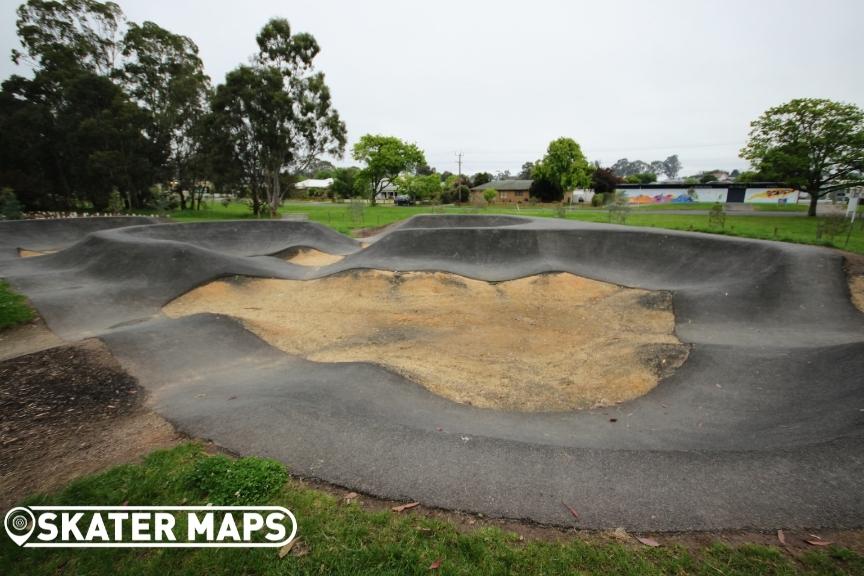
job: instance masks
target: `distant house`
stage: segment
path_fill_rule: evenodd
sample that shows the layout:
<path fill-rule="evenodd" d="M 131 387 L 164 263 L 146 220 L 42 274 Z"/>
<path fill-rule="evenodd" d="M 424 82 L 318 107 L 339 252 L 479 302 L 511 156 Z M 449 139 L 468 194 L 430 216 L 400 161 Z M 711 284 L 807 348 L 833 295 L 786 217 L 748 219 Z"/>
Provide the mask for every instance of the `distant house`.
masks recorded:
<path fill-rule="evenodd" d="M 527 202 L 529 198 L 529 193 L 533 180 L 500 180 L 488 182 L 470 189 L 472 200 L 479 199 L 483 199 L 484 192 L 489 189 L 495 189 L 498 193 L 497 202 L 506 203 L 512 203 Z"/>
<path fill-rule="evenodd" d="M 293 186 L 300 190 L 306 190 L 311 192 L 324 190 L 329 188 L 333 182 L 333 178 L 327 178 L 325 179 L 309 179 L 298 182 Z"/>

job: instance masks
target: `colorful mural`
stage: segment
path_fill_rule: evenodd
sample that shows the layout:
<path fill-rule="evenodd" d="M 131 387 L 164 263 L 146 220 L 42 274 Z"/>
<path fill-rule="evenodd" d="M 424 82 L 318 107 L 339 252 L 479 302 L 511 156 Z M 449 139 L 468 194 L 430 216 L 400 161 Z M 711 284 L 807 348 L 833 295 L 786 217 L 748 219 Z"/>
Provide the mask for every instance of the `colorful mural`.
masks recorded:
<path fill-rule="evenodd" d="M 682 188 L 636 188 L 618 189 L 617 193 L 626 198 L 628 204 L 637 205 L 663 204 L 667 203 L 680 204 L 696 202 L 704 203 L 727 202 L 728 188 L 701 188 L 697 186 L 690 189 Z M 792 204 L 798 202 L 798 191 L 790 188 L 747 188 L 743 199 L 744 203 L 769 203 Z M 740 188 L 736 200 L 740 202 Z"/>
<path fill-rule="evenodd" d="M 781 188 L 765 189 L 754 188 L 752 189 L 747 189 L 745 195 L 745 203 L 797 203 L 798 199 L 798 191 L 790 188 Z"/>

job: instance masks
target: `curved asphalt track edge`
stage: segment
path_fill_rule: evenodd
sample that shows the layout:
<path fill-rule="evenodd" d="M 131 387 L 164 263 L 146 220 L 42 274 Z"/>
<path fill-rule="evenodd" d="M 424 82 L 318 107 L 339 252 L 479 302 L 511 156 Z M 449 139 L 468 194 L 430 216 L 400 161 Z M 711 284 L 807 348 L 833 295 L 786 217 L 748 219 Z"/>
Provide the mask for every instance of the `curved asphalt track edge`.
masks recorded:
<path fill-rule="evenodd" d="M 276 457 L 296 472 L 383 497 L 415 499 L 429 505 L 568 526 L 575 522 L 562 501 L 580 511 L 579 527 L 654 530 L 796 527 L 860 527 L 864 519 L 864 317 L 851 305 L 840 255 L 820 248 L 706 235 L 542 219 L 423 216 L 388 229 L 367 248 L 322 226 L 300 222 L 232 222 L 134 226 L 96 231 L 72 231 L 18 234 L 13 223 L 0 223 L 0 273 L 31 298 L 52 329 L 68 339 L 97 334 L 150 392 L 151 406 L 185 432 L 214 441 L 236 453 Z M 365 363 L 313 363 L 275 350 L 228 317 L 205 313 L 171 321 L 159 313 L 161 306 L 196 286 L 226 275 L 308 279 L 365 268 L 397 270 L 443 270 L 493 282 L 560 270 L 621 285 L 672 291 L 678 337 L 692 346 L 689 361 L 646 396 L 614 407 L 569 413 L 522 414 L 479 409 L 450 402 L 377 365 Z M 341 262 L 322 268 L 299 267 L 270 256 L 299 245 L 347 256 Z M 66 249 L 54 255 L 19 260 L 6 255 L 53 244 Z"/>

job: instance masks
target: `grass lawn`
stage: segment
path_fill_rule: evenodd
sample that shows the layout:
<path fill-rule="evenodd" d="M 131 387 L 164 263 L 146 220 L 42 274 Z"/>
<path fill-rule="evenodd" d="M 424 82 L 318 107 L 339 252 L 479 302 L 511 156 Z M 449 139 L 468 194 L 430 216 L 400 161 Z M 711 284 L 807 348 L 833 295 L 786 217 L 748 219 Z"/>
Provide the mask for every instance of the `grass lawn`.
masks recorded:
<path fill-rule="evenodd" d="M 626 223 L 630 225 L 705 232 L 799 243 L 832 246 L 864 254 L 864 219 L 857 221 L 846 245 L 846 235 L 833 238 L 817 238 L 817 227 L 822 218 L 771 216 L 727 216 L 724 229 L 710 228 L 707 215 L 663 214 L 661 210 L 634 208 L 629 213 Z M 556 209 L 549 207 L 535 207 L 515 208 L 497 206 L 488 208 L 423 206 L 401 207 L 388 206 L 366 207 L 361 214 L 354 213 L 344 204 L 301 202 L 288 202 L 282 208 L 281 213 L 304 213 L 313 221 L 329 226 L 342 233 L 349 234 L 355 229 L 383 226 L 421 213 L 460 214 L 471 213 L 494 214 L 498 213 L 542 217 L 556 217 Z M 243 203 L 231 203 L 226 207 L 218 203 L 203 210 L 172 213 L 172 219 L 179 221 L 197 221 L 211 219 L 252 218 L 249 208 Z M 609 222 L 608 213 L 587 207 L 567 210 L 567 218 L 597 222 Z M 695 204 L 693 209 L 705 209 L 705 205 Z"/>
<path fill-rule="evenodd" d="M 537 540 L 520 541 L 517 535 L 488 525 L 462 532 L 451 522 L 417 513 L 366 510 L 356 502 L 347 502 L 288 477 L 281 465 L 272 461 L 253 458 L 236 460 L 205 454 L 197 444 L 185 444 L 170 450 L 152 453 L 142 464 L 123 466 L 77 481 L 58 494 L 30 498 L 28 505 L 102 505 L 237 504 L 272 504 L 285 506 L 295 514 L 299 524 L 298 538 L 303 541 L 281 560 L 274 549 L 223 550 L 219 549 L 21 549 L 4 537 L 0 543 L 0 573 L 7 575 L 100 574 L 310 574 L 359 575 L 497 574 L 736 575 L 835 575 L 864 573 L 864 556 L 840 547 L 815 549 L 793 558 L 774 546 L 743 545 L 732 547 L 717 543 L 695 550 L 675 545 L 652 548 L 610 540 L 589 542 L 583 536 L 562 534 L 556 542 Z"/>
<path fill-rule="evenodd" d="M 28 305 L 24 297 L 14 292 L 6 282 L 0 281 L 0 329 L 2 329 L 25 323 L 33 319 L 34 315 L 33 311 Z"/>

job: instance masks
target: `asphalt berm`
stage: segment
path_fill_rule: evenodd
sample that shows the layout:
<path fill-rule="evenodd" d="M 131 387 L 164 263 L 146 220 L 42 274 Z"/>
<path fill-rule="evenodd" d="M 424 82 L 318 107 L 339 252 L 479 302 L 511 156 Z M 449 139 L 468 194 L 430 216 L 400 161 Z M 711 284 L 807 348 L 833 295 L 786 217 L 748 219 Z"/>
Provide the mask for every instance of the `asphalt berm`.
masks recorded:
<path fill-rule="evenodd" d="M 116 219 L 0 223 L 0 275 L 28 297 L 57 336 L 73 342 L 95 336 L 145 390 L 147 405 L 188 435 L 209 439 L 233 452 L 279 458 L 294 472 L 385 498 L 421 500 L 425 505 L 552 524 L 657 531 L 813 527 L 852 528 L 864 525 L 864 437 L 864 316 L 853 306 L 842 254 L 822 248 L 672 231 L 516 217 L 428 216 L 414 218 L 359 242 L 309 222 L 230 222 L 174 224 Z M 686 361 L 641 395 L 599 408 L 527 411 L 474 406 L 438 395 L 383 362 L 342 358 L 316 359 L 314 351 L 284 352 L 249 330 L 240 319 L 210 311 L 171 318 L 161 308 L 183 295 L 219 279 L 258 278 L 252 282 L 320 283 L 363 271 L 367 274 L 430 273 L 484 285 L 566 275 L 632 290 L 667 294 L 674 317 L 673 336 L 690 351 Z M 289 255 L 312 251 L 338 256 L 330 262 L 292 263 Z M 527 323 L 520 330 L 528 340 L 535 329 Z M 577 522 L 562 501 L 579 509 Z M 573 344 L 562 339 L 558 348 L 565 353 Z M 21 249 L 45 255 L 21 258 Z"/>

